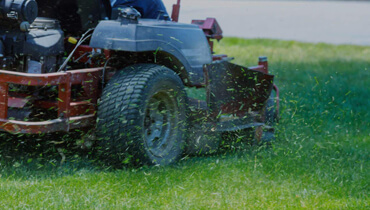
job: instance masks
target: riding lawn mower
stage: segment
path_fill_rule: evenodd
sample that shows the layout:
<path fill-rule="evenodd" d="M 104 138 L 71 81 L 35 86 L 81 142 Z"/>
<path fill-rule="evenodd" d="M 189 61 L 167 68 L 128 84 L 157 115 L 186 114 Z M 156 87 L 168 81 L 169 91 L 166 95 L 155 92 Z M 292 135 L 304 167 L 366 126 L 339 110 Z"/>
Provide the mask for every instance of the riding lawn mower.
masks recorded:
<path fill-rule="evenodd" d="M 279 105 L 279 94 L 277 86 L 273 82 L 274 76 L 269 74 L 267 57 L 260 57 L 257 66 L 245 67 L 231 63 L 232 57 L 213 53 L 213 41 L 223 39 L 222 31 L 216 19 L 195 20 L 190 24 L 178 23 L 180 8 L 180 0 L 174 5 L 171 17 L 160 16 L 156 19 L 144 19 L 134 7 L 124 7 L 112 9 L 108 0 L 1 0 L 0 8 L 0 131 L 11 135 L 24 134 L 41 135 L 51 133 L 67 133 L 77 130 L 84 131 L 92 138 L 85 138 L 102 158 L 120 164 L 129 158 L 142 164 L 153 164 L 166 165 L 176 161 L 186 154 L 208 153 L 217 150 L 221 143 L 221 133 L 248 130 L 255 142 L 268 142 L 274 138 L 274 126 L 278 119 Z M 192 97 L 188 90 L 204 92 L 204 98 Z"/>

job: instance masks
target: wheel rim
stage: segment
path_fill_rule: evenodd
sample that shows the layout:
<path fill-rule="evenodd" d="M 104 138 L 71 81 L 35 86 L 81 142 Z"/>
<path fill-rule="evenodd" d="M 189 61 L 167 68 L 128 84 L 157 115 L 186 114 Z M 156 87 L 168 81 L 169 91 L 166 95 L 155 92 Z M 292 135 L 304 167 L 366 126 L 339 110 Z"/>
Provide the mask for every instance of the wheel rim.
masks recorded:
<path fill-rule="evenodd" d="M 145 143 L 148 150 L 152 155 L 158 157 L 162 157 L 166 155 L 171 149 L 174 145 L 177 131 L 176 126 L 178 123 L 178 117 L 176 113 L 178 113 L 176 104 L 176 100 L 172 97 L 166 92 L 158 92 L 152 96 L 148 103 L 147 107 L 145 111 L 144 127 L 144 131 Z"/>

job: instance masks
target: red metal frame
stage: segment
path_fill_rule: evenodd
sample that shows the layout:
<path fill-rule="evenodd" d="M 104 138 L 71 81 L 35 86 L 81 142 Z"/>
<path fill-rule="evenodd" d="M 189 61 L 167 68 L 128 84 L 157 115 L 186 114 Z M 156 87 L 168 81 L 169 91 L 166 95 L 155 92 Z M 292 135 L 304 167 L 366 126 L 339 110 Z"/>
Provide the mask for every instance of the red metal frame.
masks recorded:
<path fill-rule="evenodd" d="M 212 39 L 217 39 L 215 40 L 220 41 L 223 37 L 223 32 L 220 26 L 215 18 L 208 18 L 205 20 L 192 20 L 192 24 L 198 25 L 204 32 L 204 33 L 206 36 L 210 46 L 211 50 L 212 53 L 214 45 Z"/>
<path fill-rule="evenodd" d="M 268 61 L 260 58 L 260 60 L 258 64 L 258 66 L 249 67 L 250 70 L 253 70 L 262 72 L 268 74 L 269 72 Z M 276 84 L 273 84 L 273 89 L 276 93 L 275 99 L 276 107 L 276 116 L 279 116 L 280 106 L 280 98 L 279 89 Z"/>
<path fill-rule="evenodd" d="M 26 133 L 35 134 L 62 131 L 68 132 L 69 130 L 94 125 L 96 108 L 98 97 L 99 84 L 103 68 L 91 68 L 57 73 L 41 74 L 32 74 L 15 72 L 0 70 L 0 131 L 4 131 L 12 133 Z M 32 122 L 12 120 L 8 119 L 8 106 L 23 106 L 19 102 L 26 98 L 14 97 L 9 97 L 9 84 L 14 84 L 28 86 L 58 86 L 58 101 L 53 102 L 47 101 L 38 101 L 35 105 L 46 108 L 50 108 L 55 107 L 58 111 L 58 119 L 54 119 L 46 121 L 36 122 Z M 80 101 L 71 101 L 71 93 L 72 85 L 81 85 L 86 97 Z"/>
<path fill-rule="evenodd" d="M 257 66 L 248 67 L 249 71 L 250 70 L 258 71 L 263 73 L 268 74 L 269 72 L 268 62 L 266 57 L 261 57 L 260 56 L 259 61 Z"/>
<path fill-rule="evenodd" d="M 223 60 L 228 58 L 228 56 L 224 54 L 216 54 L 218 55 L 213 55 L 213 59 L 212 57 L 213 61 L 218 61 Z"/>
<path fill-rule="evenodd" d="M 178 0 L 177 0 L 177 4 L 174 4 L 173 7 L 171 18 L 173 20 L 171 21 L 178 22 L 179 18 L 180 8 L 180 2 L 182 1 Z"/>

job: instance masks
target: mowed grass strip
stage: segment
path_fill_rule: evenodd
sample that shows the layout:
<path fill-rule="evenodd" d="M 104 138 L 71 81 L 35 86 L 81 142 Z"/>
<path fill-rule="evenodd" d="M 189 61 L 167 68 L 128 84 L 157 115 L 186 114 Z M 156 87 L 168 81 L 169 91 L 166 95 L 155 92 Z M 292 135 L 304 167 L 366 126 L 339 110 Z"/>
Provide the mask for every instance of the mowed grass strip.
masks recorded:
<path fill-rule="evenodd" d="M 124 208 L 181 209 L 237 208 L 284 209 L 310 208 L 335 209 L 369 209 L 370 152 L 370 118 L 369 114 L 370 102 L 370 47 L 301 43 L 297 42 L 259 39 L 249 40 L 233 38 L 226 38 L 216 45 L 216 53 L 224 53 L 236 58 L 234 62 L 247 66 L 256 65 L 259 55 L 265 55 L 269 57 L 271 73 L 276 75 L 276 83 L 280 87 L 282 111 L 277 140 L 271 148 L 261 147 L 247 147 L 210 156 L 185 158 L 179 163 L 169 167 L 156 167 L 137 169 L 112 170 L 97 166 L 82 157 L 68 157 L 65 165 L 61 166 L 53 159 L 48 161 L 47 156 L 30 159 L 30 153 L 24 153 L 20 158 L 12 159 L 1 155 L 0 204 L 1 209 L 17 208 L 56 209 L 120 209 Z"/>

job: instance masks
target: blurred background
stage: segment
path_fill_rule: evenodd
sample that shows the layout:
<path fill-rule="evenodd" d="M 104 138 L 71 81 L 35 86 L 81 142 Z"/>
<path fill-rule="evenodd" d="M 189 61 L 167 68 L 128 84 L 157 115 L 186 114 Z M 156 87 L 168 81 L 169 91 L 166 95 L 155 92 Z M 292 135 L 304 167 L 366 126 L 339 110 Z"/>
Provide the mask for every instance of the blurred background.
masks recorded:
<path fill-rule="evenodd" d="M 204 19 L 207 17 L 216 17 L 224 32 L 225 36 L 248 38 L 266 38 L 286 40 L 292 40 L 315 43 L 320 42 L 336 44 L 370 45 L 370 1 L 340 1 L 288 0 L 262 0 L 258 1 L 248 0 L 181 0 L 180 22 L 190 23 L 192 19 Z M 172 10 L 172 5 L 177 0 L 163 0 L 170 14 Z"/>

